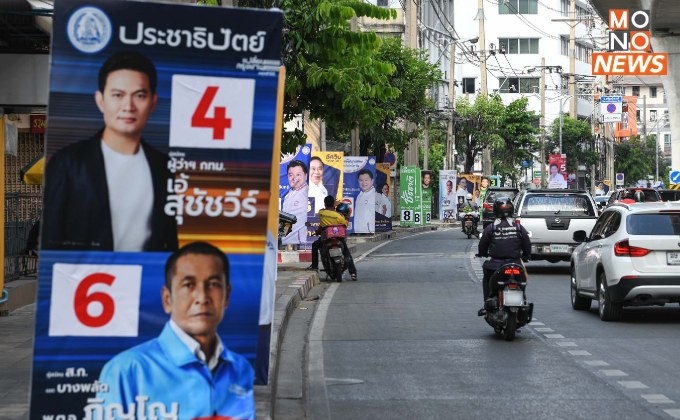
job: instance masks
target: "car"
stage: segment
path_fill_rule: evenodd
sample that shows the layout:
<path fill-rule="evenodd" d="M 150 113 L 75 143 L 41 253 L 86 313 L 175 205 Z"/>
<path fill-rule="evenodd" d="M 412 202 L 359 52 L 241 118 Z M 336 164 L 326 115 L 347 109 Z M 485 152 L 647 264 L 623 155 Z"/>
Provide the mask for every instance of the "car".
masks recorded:
<path fill-rule="evenodd" d="M 530 235 L 532 245 L 531 260 L 546 260 L 553 263 L 570 260 L 571 254 L 578 244 L 573 239 L 573 233 L 578 230 L 590 231 L 595 224 L 598 214 L 594 200 L 586 190 L 559 189 L 528 189 L 519 193 L 515 199 L 515 214 L 516 220 L 523 225 Z"/>
<path fill-rule="evenodd" d="M 652 188 L 643 188 L 631 187 L 629 188 L 623 188 L 618 190 L 611 194 L 607 203 L 607 206 L 609 206 L 624 199 L 628 192 L 632 199 L 637 191 L 641 191 L 644 195 L 644 202 L 661 202 L 662 199 L 658 191 Z"/>
<path fill-rule="evenodd" d="M 493 204 L 497 198 L 503 196 L 508 198 L 511 200 L 516 196 L 519 191 L 517 188 L 509 187 L 492 187 L 488 189 L 481 211 L 482 211 L 481 217 L 484 229 L 485 227 L 494 221 Z"/>
<path fill-rule="evenodd" d="M 592 300 L 599 300 L 599 317 L 604 321 L 616 321 L 621 319 L 624 307 L 658 305 L 680 302 L 680 243 L 678 239 L 680 232 L 680 203 L 661 202 L 657 203 L 614 204 L 605 210 L 591 231 L 581 230 L 574 232 L 574 241 L 581 243 L 571 254 L 571 303 L 574 310 L 589 310 Z"/>
<path fill-rule="evenodd" d="M 661 190 L 657 190 L 661 197 L 662 201 L 676 201 L 680 200 L 680 190 L 670 189 L 659 189 Z"/>

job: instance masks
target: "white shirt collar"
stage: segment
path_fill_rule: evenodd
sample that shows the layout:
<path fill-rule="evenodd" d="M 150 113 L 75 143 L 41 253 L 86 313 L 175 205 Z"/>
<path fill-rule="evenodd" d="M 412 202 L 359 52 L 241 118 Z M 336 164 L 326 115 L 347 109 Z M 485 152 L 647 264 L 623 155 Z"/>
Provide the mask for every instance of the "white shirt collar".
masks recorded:
<path fill-rule="evenodd" d="M 183 330 L 170 318 L 169 325 L 178 337 L 197 358 L 203 363 L 207 365 L 211 372 L 216 368 L 219 362 L 219 358 L 223 351 L 224 347 L 219 335 L 215 335 L 217 340 L 215 351 L 209 361 L 206 361 L 206 356 L 201 349 L 200 344 Z"/>

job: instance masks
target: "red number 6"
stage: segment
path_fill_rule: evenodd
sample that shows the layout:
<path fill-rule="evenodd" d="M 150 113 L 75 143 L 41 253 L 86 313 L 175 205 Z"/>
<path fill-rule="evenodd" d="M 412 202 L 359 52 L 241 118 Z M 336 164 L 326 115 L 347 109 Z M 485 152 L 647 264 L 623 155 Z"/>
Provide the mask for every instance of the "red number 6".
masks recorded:
<path fill-rule="evenodd" d="M 94 273 L 84 278 L 77 288 L 75 293 L 74 304 L 75 315 L 83 325 L 94 328 L 103 326 L 110 322 L 113 317 L 115 310 L 115 304 L 111 296 L 103 292 L 96 292 L 89 294 L 87 293 L 94 284 L 102 283 L 110 286 L 116 278 L 112 275 L 104 273 Z M 87 309 L 92 302 L 99 302 L 103 308 L 102 312 L 98 316 L 94 317 L 89 314 Z"/>

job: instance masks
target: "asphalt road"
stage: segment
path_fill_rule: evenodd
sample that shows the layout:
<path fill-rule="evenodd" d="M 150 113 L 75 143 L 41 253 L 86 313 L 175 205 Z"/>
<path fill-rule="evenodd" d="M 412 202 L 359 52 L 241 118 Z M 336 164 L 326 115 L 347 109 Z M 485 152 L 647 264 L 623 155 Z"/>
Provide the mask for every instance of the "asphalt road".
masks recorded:
<path fill-rule="evenodd" d="M 680 418 L 680 307 L 674 305 L 664 308 L 640 308 L 627 310 L 621 323 L 605 323 L 598 319 L 596 301 L 589 312 L 571 310 L 569 299 L 568 263 L 529 262 L 528 298 L 535 303 L 534 322 L 520 331 L 513 343 L 502 340 L 476 313 L 481 306 L 481 260 L 472 258 L 478 240 L 468 240 L 458 229 L 443 229 L 385 243 L 357 262 L 360 281 L 320 285 L 291 319 L 282 351 L 279 392 L 294 394 L 276 404 L 276 418 L 347 419 L 408 418 L 469 419 L 501 418 L 506 419 L 629 419 Z M 301 385 L 301 392 L 292 392 Z"/>

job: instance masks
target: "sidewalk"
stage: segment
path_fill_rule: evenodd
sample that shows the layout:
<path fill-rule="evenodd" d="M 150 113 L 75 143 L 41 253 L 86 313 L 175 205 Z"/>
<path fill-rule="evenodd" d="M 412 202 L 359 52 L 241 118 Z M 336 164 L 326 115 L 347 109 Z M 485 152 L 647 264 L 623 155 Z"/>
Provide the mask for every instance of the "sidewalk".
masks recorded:
<path fill-rule="evenodd" d="M 27 419 L 30 379 L 32 364 L 35 303 L 10 311 L 7 316 L 0 316 L 0 332 L 3 336 L 0 342 L 0 420 Z M 306 296 L 310 289 L 321 282 L 316 272 L 304 270 L 310 263 L 302 261 L 305 257 L 295 262 L 282 262 L 278 264 L 275 307 L 270 350 L 271 354 L 269 386 L 255 386 L 257 419 L 270 419 L 273 406 L 272 400 L 276 394 L 275 386 L 277 375 L 277 361 L 289 316 Z M 424 231 L 434 230 L 444 225 L 435 222 L 431 226 L 407 228 L 395 227 L 393 231 L 370 236 L 354 237 L 347 240 L 353 255 L 357 257 L 376 246 L 377 242 L 389 240 Z"/>

